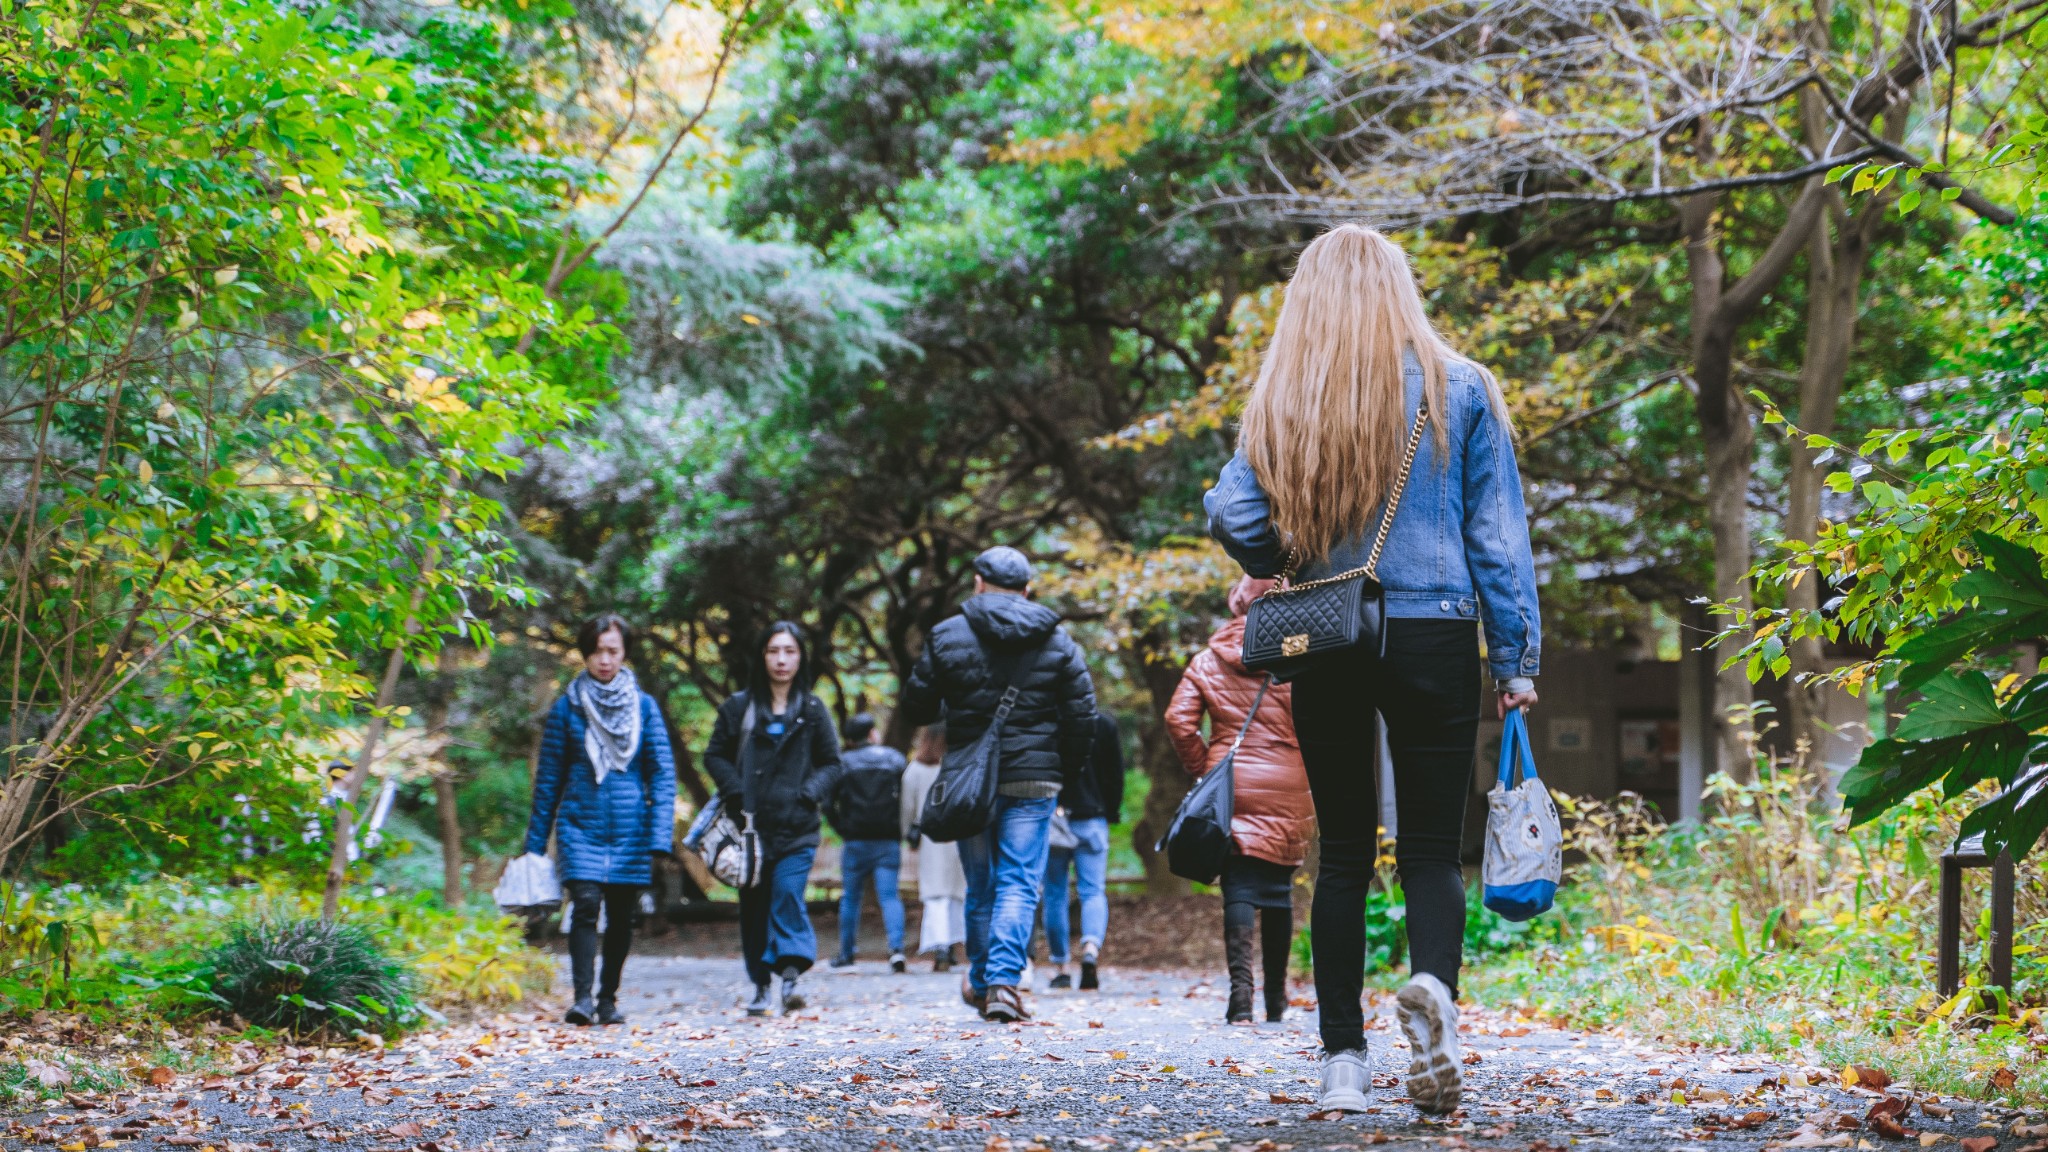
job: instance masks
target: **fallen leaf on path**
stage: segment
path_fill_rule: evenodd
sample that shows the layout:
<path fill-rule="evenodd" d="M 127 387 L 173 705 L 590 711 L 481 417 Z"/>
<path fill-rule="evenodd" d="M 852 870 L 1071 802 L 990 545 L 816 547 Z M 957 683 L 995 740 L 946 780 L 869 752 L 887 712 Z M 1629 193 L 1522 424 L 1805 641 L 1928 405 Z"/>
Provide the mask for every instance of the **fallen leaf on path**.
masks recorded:
<path fill-rule="evenodd" d="M 1987 1092 L 2010 1092 L 2017 1083 L 2018 1075 L 2012 1068 L 2002 1066 L 1992 1072 L 1987 1081 Z"/>
<path fill-rule="evenodd" d="M 1811 1122 L 1800 1127 L 1790 1138 L 1783 1142 L 1782 1147 L 1789 1148 L 1847 1147 L 1854 1145 L 1853 1138 L 1846 1133 L 1829 1135 Z"/>
<path fill-rule="evenodd" d="M 1269 1103 L 1276 1105 L 1286 1105 L 1303 1104 L 1313 1102 L 1307 1098 L 1291 1096 L 1281 1092 L 1270 1092 L 1269 1097 Z"/>
<path fill-rule="evenodd" d="M 1924 1099 L 1920 1104 L 1921 1111 L 1927 1116 L 1937 1119 L 1949 1119 L 1953 1114 L 1950 1108 Z"/>
<path fill-rule="evenodd" d="M 176 1079 L 176 1072 L 167 1066 L 158 1065 L 150 1069 L 147 1074 L 147 1079 L 150 1084 L 157 1087 L 163 1087 L 171 1085 Z"/>
<path fill-rule="evenodd" d="M 1851 1064 L 1844 1066 L 1841 1075 L 1842 1086 L 1846 1089 L 1863 1088 L 1882 1091 L 1890 1086 L 1892 1082 L 1891 1076 L 1881 1069 Z"/>
<path fill-rule="evenodd" d="M 1966 1137 L 1959 1140 L 1959 1146 L 1962 1152 L 1993 1152 L 1998 1143 L 1995 1137 L 1985 1136 Z"/>
<path fill-rule="evenodd" d="M 412 1121 L 405 1121 L 387 1128 L 386 1133 L 390 1136 L 401 1139 L 414 1139 L 424 1135 L 424 1130 L 419 1123 Z"/>

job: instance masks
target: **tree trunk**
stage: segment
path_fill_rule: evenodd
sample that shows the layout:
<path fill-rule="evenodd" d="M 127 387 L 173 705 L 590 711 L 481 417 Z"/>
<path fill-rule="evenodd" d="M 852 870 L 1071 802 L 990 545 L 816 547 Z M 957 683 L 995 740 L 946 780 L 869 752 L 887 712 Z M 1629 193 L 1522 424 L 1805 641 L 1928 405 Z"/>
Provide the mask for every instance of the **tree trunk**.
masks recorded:
<path fill-rule="evenodd" d="M 1826 225 L 1817 226 L 1809 243 L 1806 337 L 1800 376 L 1797 424 L 1801 433 L 1832 436 L 1857 330 L 1861 286 L 1875 237 L 1890 199 L 1884 192 L 1874 193 L 1852 217 L 1838 189 L 1829 191 L 1827 208 L 1837 232 L 1831 241 Z M 1821 771 L 1820 755 L 1829 735 L 1821 726 L 1818 676 L 1825 671 L 1823 643 L 1817 636 L 1795 639 L 1788 649 L 1792 667 L 1788 721 L 1795 746 L 1804 742 L 1812 770 Z M 1789 485 L 1783 537 L 1788 542 L 1810 543 L 1818 537 L 1824 469 L 1816 463 L 1817 450 L 1808 447 L 1804 435 L 1793 435 L 1788 443 Z M 1812 613 L 1821 605 L 1821 587 L 1817 572 L 1807 571 L 1786 592 L 1787 610 Z M 1808 91 L 1801 100 L 1809 143 L 1823 149 L 1833 124 L 1817 95 Z M 1905 118 L 1896 101 L 1884 114 L 1885 136 L 1902 140 Z M 1824 43 L 1825 29 L 1810 23 L 1808 38 Z"/>
<path fill-rule="evenodd" d="M 443 890 L 444 905 L 451 909 L 460 907 L 464 901 L 463 858 L 455 781 L 452 772 L 445 767 L 433 774 L 433 783 L 439 820 L 444 873 Z"/>
<path fill-rule="evenodd" d="M 386 714 L 393 702 L 397 682 L 405 661 L 405 650 L 402 642 L 391 650 L 375 703 L 375 711 L 367 726 L 357 762 L 344 777 L 337 790 L 331 851 L 326 875 L 322 917 L 331 923 L 339 913 L 339 898 L 345 886 L 350 847 L 353 841 L 354 807 L 374 762 L 377 748 L 387 724 Z"/>
<path fill-rule="evenodd" d="M 375 711 L 365 731 L 364 741 L 357 761 L 340 783 L 335 812 L 332 847 L 325 880 L 322 919 L 331 922 L 339 914 L 339 898 L 345 886 L 353 833 L 354 806 L 376 758 L 377 747 L 387 726 L 387 714 L 394 700 L 397 683 L 405 662 L 405 646 L 402 640 L 391 650 L 375 703 Z M 418 631 L 418 614 L 426 593 L 428 580 L 438 564 L 440 550 L 437 545 L 427 548 L 412 594 L 405 630 L 408 634 Z"/>
<path fill-rule="evenodd" d="M 1146 685 L 1150 699 L 1140 708 L 1139 755 L 1149 786 L 1143 814 L 1132 830 L 1133 846 L 1145 867 L 1147 895 L 1153 898 L 1179 896 L 1191 891 L 1188 882 L 1170 872 L 1165 854 L 1154 851 L 1154 846 L 1167 830 L 1180 803 L 1191 786 L 1191 780 L 1169 738 L 1164 721 L 1164 710 L 1184 671 L 1182 662 L 1172 655 L 1171 636 L 1160 626 L 1142 634 L 1122 653 L 1135 681 Z"/>
<path fill-rule="evenodd" d="M 444 906 L 452 909 L 460 906 L 464 900 L 463 858 L 455 773 L 444 757 L 437 755 L 437 763 L 432 775 L 440 833 L 444 874 L 443 887 Z M 443 646 L 437 660 L 436 676 L 426 695 L 426 730 L 432 739 L 444 738 L 448 728 L 451 707 L 450 696 L 455 688 L 455 674 L 458 669 L 458 647 L 451 643 Z"/>
<path fill-rule="evenodd" d="M 1682 201 L 1679 208 L 1691 289 L 1691 341 L 1696 409 L 1707 462 L 1707 508 L 1714 544 L 1713 600 L 1746 613 L 1753 605 L 1748 577 L 1752 556 L 1747 497 L 1753 470 L 1755 433 L 1750 410 L 1734 372 L 1734 353 L 1739 332 L 1805 245 L 1817 222 L 1827 189 L 1820 179 L 1812 179 L 1788 211 L 1786 222 L 1749 271 L 1732 285 L 1727 283 L 1717 216 L 1722 197 L 1717 193 L 1697 194 Z M 1716 671 L 1711 746 L 1718 749 L 1721 770 L 1742 781 L 1754 779 L 1754 730 L 1748 709 L 1754 695 L 1741 661 Z M 1712 126 L 1703 120 L 1698 130 L 1704 155 L 1711 139 Z"/>

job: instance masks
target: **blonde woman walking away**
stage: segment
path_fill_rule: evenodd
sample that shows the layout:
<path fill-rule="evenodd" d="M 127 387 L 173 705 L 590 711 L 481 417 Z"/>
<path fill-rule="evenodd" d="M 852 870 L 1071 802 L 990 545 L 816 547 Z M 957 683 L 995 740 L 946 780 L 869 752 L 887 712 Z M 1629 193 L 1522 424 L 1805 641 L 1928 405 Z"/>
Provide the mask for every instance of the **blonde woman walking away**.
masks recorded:
<path fill-rule="evenodd" d="M 1317 238 L 1301 255 L 1243 419 L 1238 451 L 1205 499 L 1212 534 L 1255 577 L 1295 576 L 1303 582 L 1364 568 L 1412 436 L 1416 452 L 1375 573 L 1386 593 L 1385 653 L 1363 645 L 1328 653 L 1293 680 L 1292 711 L 1323 840 L 1311 917 L 1314 967 L 1324 1048 L 1321 1107 L 1362 1111 L 1370 1084 L 1363 1029 L 1364 901 L 1376 848 L 1375 711 L 1386 723 L 1396 792 L 1397 866 L 1406 893 L 1411 979 L 1396 1001 L 1412 1052 L 1407 1092 L 1422 1111 L 1448 1114 L 1462 1098 L 1455 1011 L 1465 909 L 1460 861 L 1461 833 L 1475 750 L 1482 672 L 1476 628 L 1483 626 L 1497 714 L 1536 703 L 1533 678 L 1540 671 L 1540 619 L 1525 508 L 1507 411 L 1491 374 L 1453 351 L 1431 326 L 1405 252 L 1371 228 L 1345 224 Z"/>
<path fill-rule="evenodd" d="M 1286 981 L 1292 941 L 1292 885 L 1295 869 L 1302 863 L 1314 823 L 1314 811 L 1290 713 L 1291 685 L 1267 686 L 1267 677 L 1249 672 L 1242 663 L 1246 609 L 1274 582 L 1246 577 L 1229 593 L 1228 606 L 1233 618 L 1212 636 L 1206 648 L 1192 659 L 1168 706 L 1164 719 L 1173 744 L 1187 771 L 1198 777 L 1208 774 L 1235 748 L 1231 829 L 1232 851 L 1222 875 L 1226 953 L 1231 983 L 1225 1019 L 1232 1024 L 1252 1022 L 1255 938 L 1263 968 L 1265 1013 L 1269 1023 L 1282 1020 L 1287 1003 Z M 1203 714 L 1211 721 L 1206 739 L 1200 729 Z"/>

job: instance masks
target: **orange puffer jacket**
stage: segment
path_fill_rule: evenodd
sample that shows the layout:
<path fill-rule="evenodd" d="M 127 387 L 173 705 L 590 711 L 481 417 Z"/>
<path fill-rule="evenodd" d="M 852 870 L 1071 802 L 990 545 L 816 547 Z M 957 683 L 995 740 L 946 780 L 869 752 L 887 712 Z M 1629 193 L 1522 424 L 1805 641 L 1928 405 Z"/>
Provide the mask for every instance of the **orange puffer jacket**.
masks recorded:
<path fill-rule="evenodd" d="M 1292 722 L 1290 687 L 1280 684 L 1267 693 L 1237 755 L 1234 766 L 1232 837 L 1239 853 L 1290 866 L 1302 863 L 1315 814 Z M 1204 775 L 1226 756 L 1259 692 L 1264 677 L 1248 672 L 1242 664 L 1244 621 L 1241 617 L 1226 624 L 1191 662 L 1168 707 L 1165 718 L 1169 734 L 1186 768 L 1196 776 Z M 1211 735 L 1206 741 L 1200 730 L 1204 711 L 1211 717 Z"/>

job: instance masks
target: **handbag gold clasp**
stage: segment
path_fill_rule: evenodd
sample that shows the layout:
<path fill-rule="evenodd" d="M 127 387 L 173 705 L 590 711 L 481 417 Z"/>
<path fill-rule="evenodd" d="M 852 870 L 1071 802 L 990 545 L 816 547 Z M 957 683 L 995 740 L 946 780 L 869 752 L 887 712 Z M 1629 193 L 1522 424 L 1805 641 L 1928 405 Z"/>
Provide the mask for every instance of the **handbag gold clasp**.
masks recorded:
<path fill-rule="evenodd" d="M 1288 635 L 1282 640 L 1281 651 L 1284 657 L 1296 657 L 1306 653 L 1309 643 L 1309 636 L 1305 634 Z"/>

